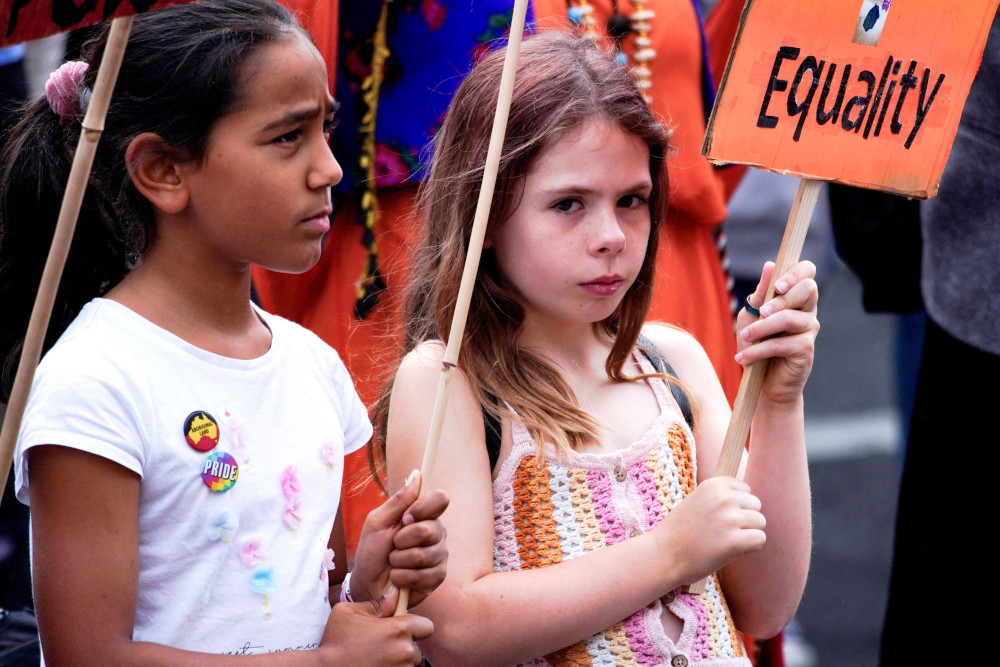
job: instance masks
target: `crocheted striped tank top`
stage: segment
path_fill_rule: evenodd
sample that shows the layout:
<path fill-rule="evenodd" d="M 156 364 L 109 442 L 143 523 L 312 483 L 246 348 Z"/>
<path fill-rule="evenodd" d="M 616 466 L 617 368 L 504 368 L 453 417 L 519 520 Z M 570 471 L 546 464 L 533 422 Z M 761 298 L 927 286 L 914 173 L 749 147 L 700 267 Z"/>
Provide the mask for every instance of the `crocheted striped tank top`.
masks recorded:
<path fill-rule="evenodd" d="M 546 444 L 544 465 L 538 469 L 535 446 L 524 424 L 512 423 L 513 447 L 510 455 L 501 463 L 493 488 L 494 508 L 494 571 L 511 571 L 549 566 L 625 540 L 653 528 L 678 503 L 694 490 L 696 478 L 694 439 L 660 378 L 647 380 L 660 407 L 660 414 L 646 434 L 627 448 L 609 453 L 573 453 L 559 458 L 551 445 Z M 720 667 L 751 667 L 716 577 L 711 576 L 702 595 L 690 595 L 679 588 L 609 628 L 560 651 L 523 664 L 532 665 L 710 665 Z M 664 607 L 681 619 L 684 628 L 676 642 L 665 634 L 660 620 Z M 655 372 L 646 358 L 639 353 L 633 355 L 646 373 Z"/>

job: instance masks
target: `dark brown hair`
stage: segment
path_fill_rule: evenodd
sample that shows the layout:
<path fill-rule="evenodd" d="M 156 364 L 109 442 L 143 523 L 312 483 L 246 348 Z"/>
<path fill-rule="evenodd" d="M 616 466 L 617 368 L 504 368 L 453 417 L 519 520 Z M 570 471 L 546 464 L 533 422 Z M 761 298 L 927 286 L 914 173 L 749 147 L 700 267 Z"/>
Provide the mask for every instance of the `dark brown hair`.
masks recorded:
<path fill-rule="evenodd" d="M 292 34 L 306 34 L 290 12 L 274 0 L 206 0 L 143 13 L 135 17 L 82 204 L 73 242 L 54 307 L 44 347 L 48 349 L 88 301 L 105 293 L 127 275 L 155 234 L 152 206 L 133 186 L 124 158 L 131 140 L 145 132 L 156 133 L 183 157 L 200 161 L 215 123 L 242 103 L 241 77 L 250 58 L 264 46 Z M 23 118 L 10 134 L 0 159 L 0 313 L 0 363 L 0 401 L 9 396 L 28 321 L 54 231 L 86 108 L 82 104 L 75 118 L 64 123 L 43 97 L 25 106 Z M 79 94 L 85 98 L 95 83 L 109 29 L 106 23 L 82 49 L 82 60 L 90 66 Z"/>

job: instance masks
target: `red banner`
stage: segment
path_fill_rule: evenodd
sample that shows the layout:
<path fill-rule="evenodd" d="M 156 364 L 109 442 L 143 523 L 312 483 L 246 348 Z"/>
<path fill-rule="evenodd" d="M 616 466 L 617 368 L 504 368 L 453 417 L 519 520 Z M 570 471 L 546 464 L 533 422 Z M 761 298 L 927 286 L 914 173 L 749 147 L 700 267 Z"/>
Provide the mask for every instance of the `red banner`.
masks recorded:
<path fill-rule="evenodd" d="M 139 13 L 192 0 L 0 0 L 0 46 L 24 42 L 94 24 L 117 17 Z"/>

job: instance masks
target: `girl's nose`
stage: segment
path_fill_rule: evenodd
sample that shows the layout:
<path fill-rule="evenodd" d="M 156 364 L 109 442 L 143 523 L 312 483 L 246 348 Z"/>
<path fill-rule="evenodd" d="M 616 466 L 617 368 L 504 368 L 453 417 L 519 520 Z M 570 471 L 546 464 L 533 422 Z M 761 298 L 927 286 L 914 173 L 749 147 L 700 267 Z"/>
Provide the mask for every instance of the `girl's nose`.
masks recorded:
<path fill-rule="evenodd" d="M 310 171 L 307 178 L 307 184 L 310 189 L 328 188 L 339 183 L 343 175 L 343 170 L 334 156 L 329 146 L 325 141 L 316 150 L 317 156 L 315 162 Z"/>
<path fill-rule="evenodd" d="M 595 221 L 595 228 L 591 238 L 591 250 L 596 254 L 615 254 L 624 249 L 626 242 L 626 236 L 618 219 L 614 212 L 607 212 L 600 215 L 599 219 Z"/>

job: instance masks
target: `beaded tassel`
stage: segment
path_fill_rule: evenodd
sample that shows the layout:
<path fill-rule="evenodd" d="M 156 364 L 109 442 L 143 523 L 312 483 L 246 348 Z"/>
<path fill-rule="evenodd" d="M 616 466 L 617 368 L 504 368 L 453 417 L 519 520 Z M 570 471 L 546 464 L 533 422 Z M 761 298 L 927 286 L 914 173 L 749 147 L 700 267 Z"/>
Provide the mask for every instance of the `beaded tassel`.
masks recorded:
<path fill-rule="evenodd" d="M 568 12 L 571 23 L 583 26 L 583 35 L 592 41 L 596 42 L 598 38 L 596 27 L 596 20 L 593 16 L 594 7 L 589 4 L 588 0 L 580 0 L 577 5 L 573 5 L 568 8 Z"/>
<path fill-rule="evenodd" d="M 633 57 L 637 64 L 632 71 L 645 101 L 648 105 L 652 99 L 649 91 L 652 86 L 651 73 L 648 65 L 655 58 L 656 52 L 652 49 L 649 34 L 651 27 L 651 21 L 655 15 L 653 11 L 645 7 L 647 0 L 634 0 L 636 10 L 632 16 L 632 26 L 636 33 L 635 40 L 636 50 Z"/>
<path fill-rule="evenodd" d="M 367 108 L 361 122 L 362 150 L 360 165 L 365 171 L 365 190 L 361 198 L 359 209 L 359 220 L 363 227 L 362 242 L 368 250 L 367 262 L 358 283 L 355 314 L 358 319 L 364 319 L 376 305 L 378 295 L 386 286 L 378 266 L 378 251 L 376 237 L 376 225 L 378 210 L 375 175 L 375 159 L 376 153 L 375 132 L 378 102 L 384 71 L 384 64 L 390 53 L 386 41 L 386 29 L 388 6 L 392 0 L 384 0 L 374 39 L 371 72 L 362 85 L 362 96 Z"/>
<path fill-rule="evenodd" d="M 647 0 L 632 0 L 636 10 L 630 19 L 617 12 L 617 2 L 614 3 L 614 12 L 607 25 L 608 32 L 614 39 L 616 47 L 615 59 L 623 67 L 628 67 L 628 58 L 621 46 L 621 40 L 630 32 L 635 32 L 635 52 L 632 57 L 636 65 L 631 71 L 645 102 L 649 104 L 652 99 L 649 91 L 652 86 L 651 74 L 649 63 L 656 57 L 656 52 L 652 49 L 649 34 L 655 13 L 646 7 Z M 581 27 L 583 36 L 594 42 L 598 41 L 597 22 L 593 15 L 594 9 L 588 0 L 579 0 L 575 4 L 571 4 L 568 8 L 569 21 L 575 26 Z"/>

